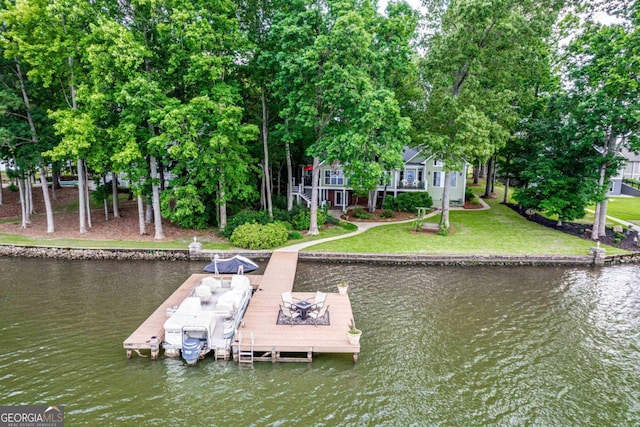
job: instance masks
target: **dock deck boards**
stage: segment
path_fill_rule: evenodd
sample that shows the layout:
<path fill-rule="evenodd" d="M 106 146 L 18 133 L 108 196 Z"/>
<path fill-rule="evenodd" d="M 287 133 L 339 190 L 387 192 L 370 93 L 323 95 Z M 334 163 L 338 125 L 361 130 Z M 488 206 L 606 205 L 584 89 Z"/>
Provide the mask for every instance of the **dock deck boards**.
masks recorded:
<path fill-rule="evenodd" d="M 242 321 L 242 326 L 234 339 L 239 340 L 239 333 L 243 334 L 245 340 L 254 333 L 254 353 L 307 353 L 310 358 L 312 353 L 346 353 L 353 354 L 355 360 L 360 350 L 360 345 L 351 345 L 347 338 L 348 325 L 353 316 L 349 295 L 342 296 L 337 293 L 327 293 L 326 301 L 331 325 L 277 325 L 278 315 L 282 301 L 281 294 L 292 290 L 296 272 L 298 257 L 298 252 L 274 251 L 263 275 L 247 275 L 256 291 L 251 299 Z M 157 337 L 158 342 L 162 343 L 164 336 L 164 323 L 168 318 L 166 309 L 180 304 L 203 278 L 212 274 L 193 274 L 138 327 L 122 344 L 130 356 L 130 350 L 136 351 L 151 348 L 152 337 Z M 295 299 L 313 299 L 315 293 L 292 292 Z M 295 358 L 269 356 L 275 361 L 294 361 Z"/>
<path fill-rule="evenodd" d="M 261 284 L 250 302 L 243 321 L 244 326 L 239 331 L 243 333 L 244 339 L 253 331 L 254 337 L 254 352 L 265 352 L 274 351 L 281 352 L 348 353 L 358 354 L 361 347 L 352 345 L 348 342 L 347 335 L 350 321 L 353 317 L 349 296 L 342 296 L 337 293 L 327 293 L 327 298 L 325 304 L 330 305 L 328 309 L 330 325 L 325 326 L 303 325 L 276 325 L 277 319 L 282 301 L 281 294 L 292 290 L 295 276 L 298 257 L 297 252 L 283 252 L 275 251 L 272 256 L 268 266 L 264 273 Z M 316 293 L 305 293 L 293 292 L 293 297 L 300 299 L 312 299 Z"/>

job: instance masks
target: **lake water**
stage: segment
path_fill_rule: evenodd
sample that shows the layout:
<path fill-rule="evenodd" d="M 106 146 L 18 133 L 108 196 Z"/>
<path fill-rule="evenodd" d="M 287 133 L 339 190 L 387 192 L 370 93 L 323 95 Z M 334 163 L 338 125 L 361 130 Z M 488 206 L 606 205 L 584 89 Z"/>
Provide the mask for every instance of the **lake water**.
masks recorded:
<path fill-rule="evenodd" d="M 277 426 L 303 425 L 402 426 L 413 425 L 452 426 L 636 426 L 640 424 L 640 267 L 572 268 L 498 268 L 392 267 L 299 263 L 294 291 L 335 291 L 335 284 L 345 277 L 351 284 L 349 290 L 358 327 L 364 331 L 359 362 L 355 365 L 349 355 L 317 355 L 311 364 L 284 364 L 256 363 L 253 368 L 241 368 L 232 362 L 215 362 L 208 358 L 191 369 L 178 360 L 126 359 L 122 341 L 191 274 L 201 270 L 203 263 L 155 262 L 65 261 L 0 258 L 0 405 L 41 404 L 65 404 L 66 425 Z"/>

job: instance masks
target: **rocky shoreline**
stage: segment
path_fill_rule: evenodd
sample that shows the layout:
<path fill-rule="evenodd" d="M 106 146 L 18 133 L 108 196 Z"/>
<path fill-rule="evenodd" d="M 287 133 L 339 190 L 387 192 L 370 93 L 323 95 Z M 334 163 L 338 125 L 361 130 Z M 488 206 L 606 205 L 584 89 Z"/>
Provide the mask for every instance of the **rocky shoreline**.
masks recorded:
<path fill-rule="evenodd" d="M 601 249 L 593 248 L 591 255 L 579 256 L 531 255 L 470 255 L 396 254 L 304 252 L 299 252 L 299 259 L 305 261 L 339 263 L 361 263 L 391 265 L 432 265 L 455 266 L 595 266 L 632 263 L 640 263 L 640 253 L 626 255 L 606 256 Z M 258 261 L 266 260 L 271 256 L 272 251 L 229 251 L 134 249 L 85 249 L 7 245 L 0 245 L 0 256 L 11 257 L 46 258 L 69 260 L 153 260 L 176 261 L 207 261 L 217 254 L 224 258 L 239 254 Z"/>

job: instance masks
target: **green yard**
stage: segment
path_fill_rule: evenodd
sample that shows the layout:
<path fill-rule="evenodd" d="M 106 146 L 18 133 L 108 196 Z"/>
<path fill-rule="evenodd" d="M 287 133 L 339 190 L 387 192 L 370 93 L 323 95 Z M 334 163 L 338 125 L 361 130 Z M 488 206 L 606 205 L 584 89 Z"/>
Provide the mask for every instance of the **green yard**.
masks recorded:
<path fill-rule="evenodd" d="M 362 234 L 352 237 L 316 245 L 306 249 L 310 251 L 383 253 L 469 254 L 588 255 L 593 242 L 550 229 L 524 219 L 514 211 L 500 203 L 499 199 L 489 200 L 490 210 L 451 211 L 451 222 L 455 231 L 448 236 L 426 233 L 417 234 L 412 232 L 412 223 L 407 223 L 376 227 Z M 611 247 L 604 247 L 609 255 L 626 253 L 625 251 Z M 438 223 L 438 216 L 427 220 L 434 223 Z"/>

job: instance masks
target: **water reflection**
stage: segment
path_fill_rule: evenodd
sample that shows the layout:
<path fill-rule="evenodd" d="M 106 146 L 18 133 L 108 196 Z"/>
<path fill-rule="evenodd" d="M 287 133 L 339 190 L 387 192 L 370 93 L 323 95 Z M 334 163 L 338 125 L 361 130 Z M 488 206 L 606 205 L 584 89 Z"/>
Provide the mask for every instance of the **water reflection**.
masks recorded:
<path fill-rule="evenodd" d="M 254 369 L 239 369 L 236 364 L 207 361 L 187 369 L 180 360 L 125 359 L 122 342 L 190 273 L 201 271 L 201 263 L 135 262 L 70 262 L 0 258 L 0 341 L 0 401 L 4 404 L 66 403 L 69 425 L 278 425 L 637 425 L 640 420 L 640 387 L 636 378 L 640 368 L 640 267 L 634 266 L 597 269 L 401 267 L 300 263 L 294 290 L 336 292 L 336 283 L 347 278 L 356 321 L 363 331 L 361 359 L 356 366 L 346 355 L 318 355 L 312 364 L 256 364 Z"/>

